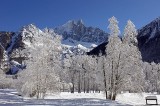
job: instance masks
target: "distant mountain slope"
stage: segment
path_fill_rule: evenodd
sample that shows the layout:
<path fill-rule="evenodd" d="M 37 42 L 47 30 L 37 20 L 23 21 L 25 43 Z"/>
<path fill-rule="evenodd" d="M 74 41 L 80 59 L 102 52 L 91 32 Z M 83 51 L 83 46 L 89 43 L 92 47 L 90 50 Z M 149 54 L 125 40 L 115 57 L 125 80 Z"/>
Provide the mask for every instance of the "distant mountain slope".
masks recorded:
<path fill-rule="evenodd" d="M 108 42 L 105 42 L 99 45 L 90 51 L 86 53 L 88 54 L 86 55 L 97 55 L 98 56 L 101 52 L 103 56 L 104 55 L 106 54 L 105 50 L 106 48 L 106 44 L 107 46 Z"/>
<path fill-rule="evenodd" d="M 159 63 L 160 61 L 160 18 L 158 18 L 154 20 L 153 21 L 142 28 L 138 30 L 138 37 L 137 35 L 138 43 L 138 47 L 141 52 L 142 57 L 143 61 L 150 62 L 155 61 L 153 62 Z M 101 51 L 104 55 L 105 53 L 105 46 L 108 44 L 106 43 L 102 43 L 102 44 L 98 46 L 86 54 L 93 55 L 98 55 Z"/>
<path fill-rule="evenodd" d="M 138 31 L 138 38 L 139 48 L 141 52 L 143 60 L 148 62 L 152 62 L 153 61 L 157 63 L 158 62 L 160 62 L 160 17 L 154 20 L 150 23 L 145 26 Z"/>

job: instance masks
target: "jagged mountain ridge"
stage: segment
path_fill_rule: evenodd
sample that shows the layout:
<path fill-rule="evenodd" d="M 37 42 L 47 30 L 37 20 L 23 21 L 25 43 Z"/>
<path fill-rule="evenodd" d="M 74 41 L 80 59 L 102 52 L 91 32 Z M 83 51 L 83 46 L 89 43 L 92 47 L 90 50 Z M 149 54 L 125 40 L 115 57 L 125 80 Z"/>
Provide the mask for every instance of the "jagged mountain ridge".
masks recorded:
<path fill-rule="evenodd" d="M 107 41 L 109 34 L 98 28 L 90 27 L 86 27 L 81 19 L 76 21 L 74 20 L 70 20 L 61 26 L 54 28 L 55 33 L 62 35 L 63 40 L 62 41 L 62 46 L 64 50 L 64 54 L 68 54 L 72 53 L 77 54 L 84 54 L 95 47 L 101 43 L 105 41 Z"/>
<path fill-rule="evenodd" d="M 21 51 L 27 46 L 31 47 L 35 37 L 38 36 L 48 34 L 57 35 L 62 36 L 63 40 L 62 41 L 63 54 L 83 54 L 95 47 L 100 43 L 98 42 L 103 42 L 102 39 L 103 37 L 103 40 L 107 39 L 108 35 L 108 34 L 98 28 L 86 27 L 82 23 L 82 21 L 77 21 L 76 25 L 75 22 L 76 21 L 71 21 L 74 22 L 74 27 L 69 27 L 69 28 L 74 34 L 72 33 L 68 33 L 71 35 L 67 35 L 61 34 L 61 35 L 55 32 L 59 30 L 57 28 L 53 29 L 47 29 L 47 28 L 42 30 L 35 26 L 36 25 L 31 24 L 23 27 L 20 31 L 16 32 L 1 32 L 0 35 L 0 40 L 2 47 L 1 45 L 0 51 L 1 59 L 1 63 L 2 65 L 2 60 L 4 60 L 4 53 L 6 53 L 8 59 L 7 63 L 8 62 L 10 68 L 8 69 L 9 73 L 16 73 L 18 69 L 22 67 L 23 65 L 23 60 L 26 60 L 28 55 L 27 53 L 23 53 L 22 55 Z M 88 35 L 86 34 L 82 38 L 82 34 L 85 32 L 82 33 L 81 34 L 82 29 L 86 32 L 84 33 L 89 33 Z M 65 29 L 66 30 L 63 29 L 64 32 L 69 31 Z M 70 24 L 70 22 L 69 22 L 64 25 Z M 62 30 L 58 31 L 61 32 L 61 31 Z M 76 32 L 76 36 L 75 34 Z"/>
<path fill-rule="evenodd" d="M 95 43 L 99 44 L 105 42 L 103 41 L 107 40 L 109 34 L 104 32 L 104 31 L 98 28 L 90 27 L 86 27 L 83 22 L 82 20 L 75 21 L 71 20 L 73 21 L 69 21 L 65 24 L 61 26 L 57 27 L 54 29 L 56 33 L 57 33 L 63 36 L 64 41 L 65 40 L 69 38 L 73 39 L 74 40 L 84 42 Z"/>

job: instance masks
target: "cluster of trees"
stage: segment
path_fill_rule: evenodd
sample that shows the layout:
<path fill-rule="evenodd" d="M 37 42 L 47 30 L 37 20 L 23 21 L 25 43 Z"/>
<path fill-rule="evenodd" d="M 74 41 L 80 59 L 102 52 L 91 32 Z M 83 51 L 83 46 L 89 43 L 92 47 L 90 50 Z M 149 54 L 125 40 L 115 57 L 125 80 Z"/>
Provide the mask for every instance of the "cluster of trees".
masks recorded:
<path fill-rule="evenodd" d="M 76 55 L 78 56 L 72 55 L 74 56 L 66 56 L 68 57 L 64 60 L 63 67 L 63 68 L 67 74 L 66 73 L 64 78 L 66 77 L 65 81 L 69 81 L 66 83 L 70 83 L 70 86 L 68 90 L 70 90 L 72 94 L 73 93 L 76 91 L 80 93 L 82 92 L 86 93 L 93 92 L 100 92 L 102 89 L 102 85 L 100 80 L 102 80 L 102 72 L 98 69 L 97 64 L 98 66 L 98 59 L 95 57 L 84 55 Z"/>
<path fill-rule="evenodd" d="M 144 78 L 143 69 L 141 68 L 142 66 L 141 56 L 137 46 L 137 32 L 133 23 L 129 20 L 128 21 L 126 26 L 124 30 L 124 34 L 121 39 L 119 36 L 120 32 L 118 26 L 118 22 L 115 17 L 113 17 L 109 19 L 109 21 L 110 23 L 108 27 L 110 30 L 110 36 L 108 40 L 108 43 L 106 47 L 106 53 L 105 60 L 106 60 L 105 64 L 106 68 L 105 67 L 106 79 L 106 88 L 106 98 L 108 98 L 114 100 L 115 100 L 117 93 L 118 93 L 125 90 L 134 91 L 141 91 L 143 90 Z M 109 91 L 109 94 L 107 94 L 107 91 Z"/>
<path fill-rule="evenodd" d="M 116 95 L 122 91 L 137 92 L 160 92 L 160 66 L 159 64 L 143 62 L 141 56 L 141 54 L 137 46 L 138 45 L 137 38 L 137 31 L 134 24 L 128 19 L 127 24 L 125 27 L 123 35 L 122 34 L 120 38 L 120 32 L 117 19 L 113 17 L 109 19 L 109 23 L 110 35 L 107 42 L 106 49 L 106 55 L 99 54 L 99 56 L 77 55 L 66 55 L 64 59 L 61 47 L 61 40 L 60 36 L 56 35 L 53 30 L 46 29 L 43 32 L 38 30 L 34 33 L 34 38 L 25 37 L 24 41 L 31 40 L 33 46 L 27 45 L 20 53 L 25 54 L 28 59 L 23 63 L 27 65 L 26 69 L 19 72 L 16 85 L 17 89 L 24 95 L 32 97 L 33 96 L 37 97 L 37 99 L 45 97 L 47 93 L 54 92 L 61 92 L 67 91 L 72 93 L 77 92 L 81 93 L 82 92 L 86 93 L 93 92 L 97 92 L 104 91 L 107 99 L 116 100 Z M 0 86 L 3 82 L 5 81 L 1 80 L 0 79 Z M 4 79 L 4 76 L 0 78 Z M 27 36 L 28 34 L 23 33 Z M 13 82 L 10 81 L 9 84 Z M 2 76 L 1 72 L 0 76 Z"/>
<path fill-rule="evenodd" d="M 123 35 L 120 36 L 120 33 L 117 18 L 113 17 L 109 19 L 110 23 L 108 27 L 110 30 L 110 35 L 108 39 L 108 43 L 106 47 L 106 54 L 104 57 L 100 52 L 99 56 L 89 56 L 85 55 L 69 56 L 68 60 L 66 63 L 68 64 L 63 66 L 63 69 L 67 70 L 66 73 L 68 73 L 68 82 L 70 82 L 72 86 L 70 87 L 73 94 L 74 90 L 75 90 L 79 92 L 83 91 L 85 92 L 96 91 L 100 90 L 105 91 L 106 97 L 106 99 L 116 100 L 116 95 L 122 91 L 137 92 L 154 92 L 154 91 L 158 92 L 159 90 L 159 83 L 160 79 L 159 74 L 159 65 L 154 63 L 147 63 L 142 61 L 141 54 L 138 48 L 137 33 L 137 31 L 134 24 L 129 20 L 128 19 L 127 24 L 125 27 Z"/>
<path fill-rule="evenodd" d="M 134 24 L 129 20 L 124 30 L 124 35 L 121 39 L 120 35 L 119 37 L 120 33 L 118 25 L 118 22 L 115 17 L 113 17 L 109 19 L 110 23 L 108 27 L 110 30 L 110 35 L 108 39 L 108 43 L 106 47 L 106 55 L 102 57 L 101 53 L 97 56 L 89 56 L 85 55 L 81 56 L 76 56 L 69 58 L 70 64 L 71 65 L 65 65 L 68 67 L 68 71 L 70 80 L 69 82 L 71 82 L 72 86 L 71 92 L 74 92 L 74 88 L 75 89 L 79 92 L 81 92 L 81 90 L 89 92 L 89 91 L 93 90 L 100 90 L 105 91 L 106 97 L 106 99 L 110 99 L 115 100 L 117 94 L 125 90 L 132 92 L 137 92 L 144 91 L 145 81 L 145 77 L 142 66 L 143 66 L 143 61 L 142 63 L 141 55 L 137 47 L 138 44 L 137 39 L 137 31 L 135 28 Z"/>

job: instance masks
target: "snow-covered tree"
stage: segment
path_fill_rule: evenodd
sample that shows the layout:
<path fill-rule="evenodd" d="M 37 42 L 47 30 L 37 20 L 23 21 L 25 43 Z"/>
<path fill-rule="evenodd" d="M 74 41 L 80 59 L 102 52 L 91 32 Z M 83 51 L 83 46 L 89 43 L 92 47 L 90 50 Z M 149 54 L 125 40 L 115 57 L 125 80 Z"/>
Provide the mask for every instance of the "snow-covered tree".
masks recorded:
<path fill-rule="evenodd" d="M 67 66 L 69 70 L 68 69 L 70 78 L 71 85 L 70 90 L 71 88 L 71 93 L 74 93 L 75 91 L 75 86 L 76 74 L 78 67 L 77 68 L 78 64 L 78 60 L 77 62 L 78 58 L 77 57 L 73 55 L 74 56 L 69 56 L 68 59 L 69 57 L 68 61 L 69 59 L 69 64 Z"/>
<path fill-rule="evenodd" d="M 144 85 L 145 77 L 144 79 L 144 74 L 142 66 L 143 65 L 140 51 L 139 50 L 137 44 L 138 46 L 137 37 L 137 31 L 134 24 L 129 20 L 128 19 L 127 24 L 124 30 L 124 34 L 122 42 L 123 42 L 122 46 L 123 54 L 124 58 L 123 56 L 123 61 L 125 61 L 124 65 L 122 66 L 125 66 L 123 70 L 124 70 L 128 73 L 128 77 L 130 80 L 130 84 L 129 81 L 128 79 L 128 85 L 125 85 L 132 91 L 143 91 L 144 89 L 143 90 Z"/>
<path fill-rule="evenodd" d="M 34 35 L 34 38 L 31 44 L 29 51 L 29 59 L 25 61 L 27 66 L 25 70 L 20 73 L 19 78 L 20 84 L 23 86 L 20 86 L 20 91 L 25 95 L 32 96 L 36 96 L 38 100 L 40 98 L 44 98 L 44 97 L 48 91 L 59 91 L 59 77 L 57 73 L 60 69 L 60 64 L 59 60 L 60 56 L 59 54 L 60 50 L 59 38 L 57 35 L 56 37 L 51 34 L 42 32 L 38 30 L 38 35 Z M 28 47 L 29 46 L 25 47 L 28 48 Z"/>
<path fill-rule="evenodd" d="M 139 91 L 143 90 L 144 78 L 144 74 L 142 69 L 142 65 L 140 53 L 137 47 L 137 39 L 136 37 L 137 35 L 135 27 L 131 21 L 128 21 L 128 23 L 126 27 L 125 26 L 125 31 L 124 33 L 125 35 L 122 41 L 118 36 L 119 34 L 118 22 L 115 17 L 112 17 L 112 18 L 108 20 L 110 21 L 109 28 L 111 32 L 109 37 L 108 39 L 108 43 L 106 47 L 106 62 L 107 64 L 105 65 L 108 71 L 105 72 L 109 75 L 106 79 L 109 80 L 109 85 L 108 83 L 110 93 L 109 98 L 113 100 L 115 100 L 117 93 L 118 93 L 124 90 Z"/>
<path fill-rule="evenodd" d="M 84 87 L 83 85 L 84 89 L 84 92 L 89 93 L 90 90 L 94 91 L 93 92 L 98 90 L 100 89 L 99 74 L 98 68 L 97 66 L 97 62 L 96 58 L 94 58 L 91 56 L 83 55 L 83 59 L 81 63 L 82 64 L 81 67 L 82 65 L 81 69 L 82 68 L 84 83 Z"/>
<path fill-rule="evenodd" d="M 115 100 L 116 92 L 116 73 L 118 73 L 119 63 L 120 60 L 119 59 L 121 54 L 121 50 L 120 50 L 122 43 L 120 38 L 118 37 L 120 33 L 118 25 L 118 22 L 116 18 L 115 17 L 111 17 L 109 20 L 110 23 L 108 27 L 110 30 L 110 35 L 108 39 L 108 43 L 106 47 L 106 56 L 107 54 L 106 58 L 107 62 L 108 70 L 110 70 L 109 73 L 106 74 L 110 74 L 110 78 L 107 79 L 110 79 L 110 99 Z"/>
<path fill-rule="evenodd" d="M 108 100 L 108 96 L 109 84 L 109 78 L 110 74 L 109 76 L 109 70 L 105 67 L 109 67 L 106 65 L 108 65 L 106 59 L 106 57 L 101 55 L 100 53 L 99 56 L 97 58 L 97 66 L 99 74 L 101 74 L 101 76 L 99 80 L 100 80 L 103 85 L 103 89 L 101 89 L 105 91 L 106 100 L 107 98 Z"/>
<path fill-rule="evenodd" d="M 118 25 L 119 22 L 117 20 L 114 16 L 112 17 L 108 20 L 109 22 L 108 28 L 110 29 L 110 36 L 119 36 L 120 32 Z"/>
<path fill-rule="evenodd" d="M 131 20 L 128 20 L 127 23 L 126 27 L 125 25 L 124 33 L 123 42 L 127 42 L 128 44 L 132 43 L 133 44 L 137 44 L 137 38 L 136 40 L 137 34 L 138 34 L 134 24 L 133 24 Z"/>
<path fill-rule="evenodd" d="M 69 73 L 67 74 L 69 75 L 65 74 L 65 78 L 66 76 L 69 78 L 67 78 L 69 82 L 65 82 L 67 83 L 71 83 L 70 85 L 71 89 L 71 93 L 75 93 L 73 92 L 78 91 L 80 94 L 83 90 L 84 93 L 88 93 L 92 91 L 95 92 L 95 91 L 99 91 L 101 88 L 101 80 L 100 82 L 101 74 L 99 73 L 100 71 L 98 69 L 97 62 L 96 58 L 91 57 L 93 56 L 83 55 L 73 55 L 71 56 L 67 56 L 67 57 L 64 61 L 65 66 L 64 64 L 65 69 L 67 69 L 69 70 L 65 73 Z"/>

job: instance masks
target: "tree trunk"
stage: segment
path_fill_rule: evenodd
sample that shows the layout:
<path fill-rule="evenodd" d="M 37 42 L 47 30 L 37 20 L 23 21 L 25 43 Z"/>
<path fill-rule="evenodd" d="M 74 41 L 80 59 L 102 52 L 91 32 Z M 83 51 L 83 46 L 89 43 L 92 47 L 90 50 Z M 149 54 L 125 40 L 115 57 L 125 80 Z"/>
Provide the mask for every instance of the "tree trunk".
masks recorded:
<path fill-rule="evenodd" d="M 84 73 L 84 94 L 86 92 L 86 88 L 85 77 L 85 71 Z"/>
<path fill-rule="evenodd" d="M 114 75 L 113 64 L 113 60 L 112 62 L 112 68 L 111 79 L 111 83 L 110 94 L 110 98 L 112 101 L 113 96 L 114 84 Z"/>
<path fill-rule="evenodd" d="M 104 67 L 104 58 L 103 61 L 103 69 L 102 67 L 103 71 L 104 81 L 105 92 L 106 98 L 107 100 L 108 98 L 107 95 L 108 97 L 107 92 L 107 86 L 106 77 L 106 73 Z"/>
<path fill-rule="evenodd" d="M 79 70 L 79 75 L 78 88 L 78 93 L 81 93 L 81 85 L 80 82 L 81 84 L 80 76 L 80 72 Z"/>
<path fill-rule="evenodd" d="M 89 93 L 89 77 L 88 80 L 87 89 L 87 93 Z"/>
<path fill-rule="evenodd" d="M 74 73 L 73 71 L 73 75 L 71 79 L 72 86 L 71 89 L 71 93 L 74 93 Z"/>
<path fill-rule="evenodd" d="M 119 64 L 120 64 L 120 57 L 121 57 L 121 52 L 119 53 L 119 56 L 118 56 L 118 62 L 115 68 L 115 70 L 113 70 L 113 87 L 112 87 L 112 98 L 110 99 L 115 100 L 116 99 L 117 91 L 118 90 L 118 80 L 119 80 Z M 112 63 L 112 68 L 113 68 L 113 63 Z M 112 62 L 114 62 L 112 61 Z"/>
<path fill-rule="evenodd" d="M 72 93 L 74 93 L 74 83 L 72 83 L 71 92 Z"/>
<path fill-rule="evenodd" d="M 95 90 L 95 83 L 93 83 L 93 94 Z"/>
<path fill-rule="evenodd" d="M 113 93 L 112 98 L 111 100 L 115 100 L 116 98 L 116 93 Z"/>

